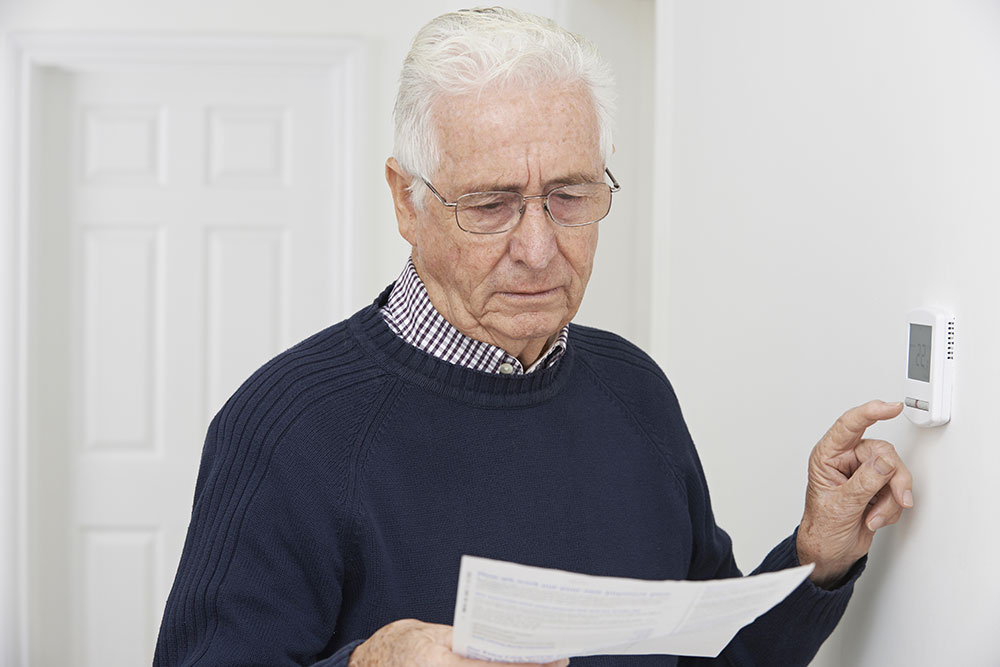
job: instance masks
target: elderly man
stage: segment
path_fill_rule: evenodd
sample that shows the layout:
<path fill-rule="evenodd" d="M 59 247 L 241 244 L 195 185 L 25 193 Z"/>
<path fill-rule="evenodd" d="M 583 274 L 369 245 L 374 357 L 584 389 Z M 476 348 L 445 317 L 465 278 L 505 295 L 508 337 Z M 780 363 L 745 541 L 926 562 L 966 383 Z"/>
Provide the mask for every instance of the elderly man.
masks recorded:
<path fill-rule="evenodd" d="M 473 665 L 450 652 L 450 628 L 460 557 L 469 554 L 591 574 L 652 579 L 703 579 L 739 576 L 728 537 L 715 523 L 700 463 L 668 380 L 647 355 L 614 334 L 572 324 L 590 276 L 601 221 L 619 187 L 608 168 L 611 78 L 591 45 L 546 20 L 501 9 L 445 14 L 421 30 L 405 63 L 396 108 L 396 147 L 385 168 L 400 232 L 413 249 L 401 276 L 370 306 L 278 356 L 249 379 L 214 419 L 207 437 L 187 542 L 162 624 L 155 658 L 158 665 Z M 807 663 L 842 615 L 875 532 L 912 504 L 910 475 L 890 444 L 862 438 L 868 425 L 897 415 L 902 407 L 876 401 L 848 411 L 820 441 L 810 459 L 805 511 L 799 527 L 766 557 L 758 572 L 815 562 L 810 580 L 738 635 L 716 662 L 722 664 L 794 665 Z M 657 656 L 581 657 L 582 664 L 694 664 L 712 660 Z"/>

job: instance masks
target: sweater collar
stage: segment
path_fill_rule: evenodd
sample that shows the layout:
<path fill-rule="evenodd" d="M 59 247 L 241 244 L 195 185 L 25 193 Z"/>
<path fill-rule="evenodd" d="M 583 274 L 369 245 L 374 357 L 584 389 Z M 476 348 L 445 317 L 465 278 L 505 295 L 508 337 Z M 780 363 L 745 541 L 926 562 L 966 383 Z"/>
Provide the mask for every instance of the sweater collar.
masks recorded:
<path fill-rule="evenodd" d="M 425 390 L 445 395 L 451 398 L 488 407 L 509 408 L 532 404 L 550 397 L 562 389 L 572 369 L 574 356 L 573 346 L 568 346 L 559 364 L 530 373 L 505 375 L 475 370 L 441 360 L 406 342 L 391 330 L 380 312 L 388 300 L 394 285 L 389 285 L 373 303 L 352 316 L 348 323 L 350 330 L 367 355 L 385 370 L 419 386 Z"/>
<path fill-rule="evenodd" d="M 501 348 L 483 341 L 476 340 L 464 334 L 449 322 L 433 305 L 423 282 L 416 271 L 412 258 L 408 258 L 407 263 L 393 287 L 385 304 L 380 307 L 381 314 L 391 329 L 406 342 L 440 359 L 469 368 L 489 373 L 518 374 L 529 373 L 555 365 L 565 352 L 568 335 L 568 326 L 562 328 L 556 340 L 529 368 L 525 369 L 519 360 Z"/>

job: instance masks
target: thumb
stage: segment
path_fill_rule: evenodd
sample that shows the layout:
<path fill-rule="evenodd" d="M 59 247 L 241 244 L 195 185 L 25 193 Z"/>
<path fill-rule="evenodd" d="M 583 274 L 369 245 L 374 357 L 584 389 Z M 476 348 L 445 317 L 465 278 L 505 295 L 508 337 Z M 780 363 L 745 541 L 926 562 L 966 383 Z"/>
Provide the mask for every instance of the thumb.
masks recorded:
<path fill-rule="evenodd" d="M 841 488 L 846 496 L 853 501 L 860 508 L 864 508 L 879 491 L 889 482 L 895 471 L 895 465 L 879 455 L 863 463 L 852 476 Z"/>

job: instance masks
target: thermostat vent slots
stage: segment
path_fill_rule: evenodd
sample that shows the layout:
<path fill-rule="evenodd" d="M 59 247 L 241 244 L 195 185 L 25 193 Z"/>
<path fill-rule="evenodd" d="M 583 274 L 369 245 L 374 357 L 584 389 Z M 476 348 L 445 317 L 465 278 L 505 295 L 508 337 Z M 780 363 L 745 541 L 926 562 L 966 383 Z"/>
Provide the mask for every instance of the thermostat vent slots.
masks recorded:
<path fill-rule="evenodd" d="M 954 360 L 955 329 L 955 320 L 948 321 L 947 330 L 947 360 Z"/>

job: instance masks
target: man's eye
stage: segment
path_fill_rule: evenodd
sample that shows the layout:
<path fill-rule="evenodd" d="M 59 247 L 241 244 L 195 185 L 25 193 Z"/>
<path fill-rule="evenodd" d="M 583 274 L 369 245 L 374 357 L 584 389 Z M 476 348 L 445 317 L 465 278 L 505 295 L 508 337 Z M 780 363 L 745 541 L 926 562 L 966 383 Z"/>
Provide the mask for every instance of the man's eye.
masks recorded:
<path fill-rule="evenodd" d="M 551 197 L 555 199 L 558 204 L 563 205 L 573 205 L 581 202 L 586 198 L 584 196 L 565 191 L 561 191 L 552 194 Z"/>

